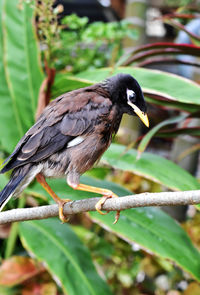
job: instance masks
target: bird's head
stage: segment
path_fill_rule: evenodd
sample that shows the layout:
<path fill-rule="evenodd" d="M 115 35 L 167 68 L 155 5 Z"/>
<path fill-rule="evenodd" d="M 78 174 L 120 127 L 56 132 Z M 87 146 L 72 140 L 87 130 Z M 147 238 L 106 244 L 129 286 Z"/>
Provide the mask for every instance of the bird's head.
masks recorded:
<path fill-rule="evenodd" d="M 146 105 L 142 91 L 140 86 L 138 82 L 130 75 L 121 73 L 114 76 L 103 81 L 103 85 L 110 94 L 111 96 L 111 100 L 119 106 L 121 111 L 130 115 L 137 115 L 148 128 L 149 126 L 149 121 L 146 112 Z"/>

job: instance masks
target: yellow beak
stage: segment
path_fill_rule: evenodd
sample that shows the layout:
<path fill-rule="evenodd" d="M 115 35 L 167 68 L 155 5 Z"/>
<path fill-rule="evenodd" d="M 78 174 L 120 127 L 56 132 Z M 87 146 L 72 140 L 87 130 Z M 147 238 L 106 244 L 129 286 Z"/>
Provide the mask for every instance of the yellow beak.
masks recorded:
<path fill-rule="evenodd" d="M 129 101 L 128 100 L 128 104 L 132 107 L 134 111 L 139 117 L 144 124 L 148 127 L 149 127 L 149 120 L 147 114 L 146 114 L 140 110 L 137 106 Z"/>

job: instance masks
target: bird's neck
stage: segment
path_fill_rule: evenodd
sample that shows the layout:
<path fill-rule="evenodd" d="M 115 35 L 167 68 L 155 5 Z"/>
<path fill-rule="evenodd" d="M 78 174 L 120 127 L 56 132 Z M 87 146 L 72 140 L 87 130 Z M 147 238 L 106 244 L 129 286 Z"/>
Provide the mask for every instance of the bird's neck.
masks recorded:
<path fill-rule="evenodd" d="M 113 116 L 112 125 L 112 133 L 116 134 L 119 128 L 121 121 L 123 113 L 117 104 L 114 104 L 112 108 L 112 109 L 111 113 L 113 114 L 112 118 Z"/>

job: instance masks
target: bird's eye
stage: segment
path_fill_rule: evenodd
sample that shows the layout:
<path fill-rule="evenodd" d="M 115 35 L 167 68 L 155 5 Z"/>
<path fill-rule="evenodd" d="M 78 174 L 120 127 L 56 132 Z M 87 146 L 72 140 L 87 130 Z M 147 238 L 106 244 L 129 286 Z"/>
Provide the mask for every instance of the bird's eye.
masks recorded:
<path fill-rule="evenodd" d="M 136 99 L 136 95 L 134 91 L 132 90 L 127 89 L 126 93 L 127 91 L 127 99 L 132 102 L 134 102 Z"/>

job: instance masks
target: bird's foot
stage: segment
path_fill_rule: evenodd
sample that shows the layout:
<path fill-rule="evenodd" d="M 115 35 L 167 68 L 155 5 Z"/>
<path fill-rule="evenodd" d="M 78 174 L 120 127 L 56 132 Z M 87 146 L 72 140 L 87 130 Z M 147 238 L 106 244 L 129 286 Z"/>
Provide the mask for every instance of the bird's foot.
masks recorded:
<path fill-rule="evenodd" d="M 69 221 L 69 218 L 64 215 L 64 205 L 72 200 L 68 199 L 59 199 L 61 200 L 57 201 L 57 203 L 59 207 L 59 218 L 63 224 L 64 223 L 65 223 Z"/>
<path fill-rule="evenodd" d="M 94 187 L 89 185 L 81 184 L 75 184 L 71 183 L 68 179 L 68 184 L 74 189 L 84 191 L 96 193 L 100 194 L 103 196 L 97 203 L 95 207 L 98 212 L 103 215 L 108 214 L 101 211 L 103 205 L 106 201 L 108 198 L 119 197 L 110 190 L 102 188 Z M 117 211 L 115 218 L 115 220 L 113 224 L 116 224 L 120 216 L 120 211 Z"/>
<path fill-rule="evenodd" d="M 118 197 L 117 195 L 110 191 L 109 193 L 108 191 L 108 195 L 104 195 L 97 203 L 95 206 L 96 209 L 98 213 L 100 213 L 101 215 L 105 215 L 109 212 L 104 213 L 103 211 L 102 213 L 102 207 L 104 203 L 105 203 L 107 199 L 111 198 L 115 197 L 114 198 Z M 115 220 L 114 220 L 113 224 L 116 224 L 119 219 L 120 215 L 120 211 L 117 211 L 115 216 Z"/>
<path fill-rule="evenodd" d="M 69 199 L 63 199 L 59 198 L 56 194 L 51 188 L 46 181 L 44 176 L 40 173 L 36 176 L 37 181 L 42 185 L 42 186 L 49 194 L 58 205 L 59 207 L 59 217 L 62 223 L 65 223 L 69 221 L 69 218 L 66 218 L 63 211 L 65 203 L 72 201 Z"/>

